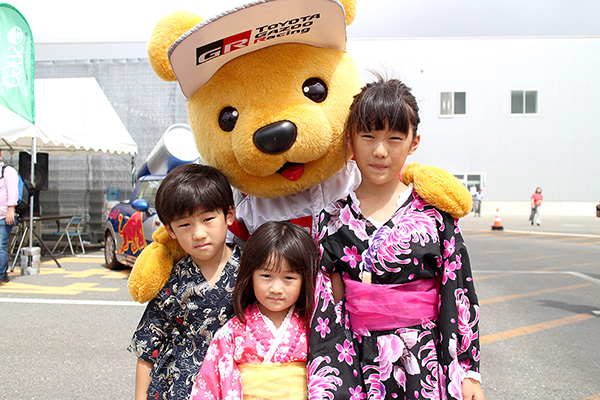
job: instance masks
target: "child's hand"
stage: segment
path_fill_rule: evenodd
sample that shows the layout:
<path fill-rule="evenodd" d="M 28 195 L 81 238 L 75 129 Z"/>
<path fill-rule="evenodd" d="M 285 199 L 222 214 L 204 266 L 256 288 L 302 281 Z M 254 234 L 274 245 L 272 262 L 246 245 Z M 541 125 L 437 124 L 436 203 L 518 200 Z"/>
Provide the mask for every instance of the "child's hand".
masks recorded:
<path fill-rule="evenodd" d="M 471 378 L 465 378 L 462 384 L 462 392 L 464 400 L 485 400 L 485 395 L 484 397 L 483 391 L 479 382 Z"/>

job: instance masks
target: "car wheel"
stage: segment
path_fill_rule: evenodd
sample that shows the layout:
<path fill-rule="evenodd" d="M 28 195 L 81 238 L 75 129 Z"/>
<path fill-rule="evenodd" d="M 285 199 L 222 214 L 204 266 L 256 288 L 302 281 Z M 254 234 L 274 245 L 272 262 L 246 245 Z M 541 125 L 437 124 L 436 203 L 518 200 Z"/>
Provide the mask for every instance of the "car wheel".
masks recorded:
<path fill-rule="evenodd" d="M 105 261 L 106 267 L 110 270 L 117 269 L 123 266 L 117 261 L 115 252 L 116 250 L 115 242 L 113 236 L 109 231 L 105 235 L 105 247 L 104 251 Z"/>

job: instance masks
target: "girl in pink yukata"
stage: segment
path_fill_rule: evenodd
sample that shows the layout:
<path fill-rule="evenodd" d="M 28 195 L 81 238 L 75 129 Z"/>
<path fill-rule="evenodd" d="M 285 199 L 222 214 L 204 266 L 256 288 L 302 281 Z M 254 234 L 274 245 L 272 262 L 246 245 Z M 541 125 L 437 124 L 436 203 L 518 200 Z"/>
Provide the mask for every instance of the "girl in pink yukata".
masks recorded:
<path fill-rule="evenodd" d="M 346 125 L 346 138 L 362 177 L 360 185 L 345 197 L 327 206 L 319 216 L 318 240 L 322 256 L 320 265 L 324 273 L 317 278 L 317 299 L 309 337 L 308 385 L 310 399 L 455 399 L 484 400 L 480 384 L 478 327 L 479 309 L 467 252 L 457 221 L 448 214 L 430 205 L 400 179 L 400 172 L 408 156 L 418 148 L 421 136 L 416 132 L 419 120 L 417 103 L 409 88 L 399 81 L 381 79 L 367 85 L 354 99 Z"/>
<path fill-rule="evenodd" d="M 190 400 L 235 399 L 307 399 L 307 387 L 306 361 L 307 353 L 307 323 L 311 316 L 314 299 L 314 288 L 319 255 L 315 241 L 303 228 L 288 222 L 267 222 L 261 226 L 250 236 L 243 251 L 238 275 L 234 290 L 234 308 L 236 316 L 225 324 L 214 336 L 192 389 Z"/>

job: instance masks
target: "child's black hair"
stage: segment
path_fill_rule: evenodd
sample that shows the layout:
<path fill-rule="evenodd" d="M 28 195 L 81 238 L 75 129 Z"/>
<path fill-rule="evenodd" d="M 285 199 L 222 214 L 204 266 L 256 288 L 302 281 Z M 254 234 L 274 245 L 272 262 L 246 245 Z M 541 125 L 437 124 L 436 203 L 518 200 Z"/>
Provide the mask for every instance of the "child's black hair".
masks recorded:
<path fill-rule="evenodd" d="M 225 216 L 234 204 L 232 190 L 225 176 L 218 170 L 210 166 L 195 164 L 184 164 L 173 169 L 162 182 L 156 194 L 155 204 L 158 217 L 164 225 L 168 226 L 177 219 L 194 214 L 197 210 L 209 211 L 222 210 Z"/>
<path fill-rule="evenodd" d="M 245 323 L 245 308 L 257 301 L 253 288 L 252 278 L 254 271 L 263 268 L 281 268 L 281 260 L 286 260 L 289 264 L 292 271 L 302 276 L 302 288 L 296 304 L 296 309 L 307 324 L 312 314 L 317 267 L 318 262 L 320 258 L 317 245 L 308 232 L 299 226 L 289 222 L 281 222 L 271 221 L 263 224 L 250 236 L 244 248 L 240 263 L 240 267 L 234 290 L 233 301 L 236 315 L 241 322 Z"/>
<path fill-rule="evenodd" d="M 346 123 L 345 131 L 347 139 L 352 141 L 359 132 L 370 132 L 374 130 L 384 130 L 387 126 L 390 130 L 410 134 L 410 127 L 415 136 L 420 121 L 418 104 L 409 87 L 400 81 L 395 79 L 387 80 L 381 76 L 376 74 L 377 81 L 368 84 L 362 88 L 361 92 L 354 97 Z"/>

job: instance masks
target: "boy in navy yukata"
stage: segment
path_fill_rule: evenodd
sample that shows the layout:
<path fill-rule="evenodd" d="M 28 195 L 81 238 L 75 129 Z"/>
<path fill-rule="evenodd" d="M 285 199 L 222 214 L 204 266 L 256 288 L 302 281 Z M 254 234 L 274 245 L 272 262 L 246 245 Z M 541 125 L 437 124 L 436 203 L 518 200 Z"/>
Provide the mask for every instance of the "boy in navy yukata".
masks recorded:
<path fill-rule="evenodd" d="M 163 181 L 156 195 L 156 211 L 168 234 L 177 241 L 188 255 L 175 265 L 167 282 L 154 299 L 150 301 L 133 336 L 129 350 L 138 357 L 136 372 L 135 399 L 187 399 L 193 383 L 214 333 L 234 315 L 232 295 L 238 271 L 241 251 L 237 246 L 226 244 L 227 229 L 235 221 L 235 209 L 231 187 L 223 174 L 210 166 L 188 164 L 174 168 Z"/>

